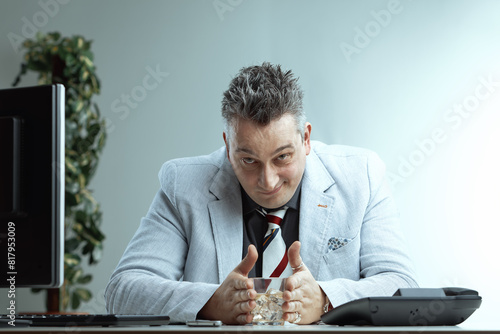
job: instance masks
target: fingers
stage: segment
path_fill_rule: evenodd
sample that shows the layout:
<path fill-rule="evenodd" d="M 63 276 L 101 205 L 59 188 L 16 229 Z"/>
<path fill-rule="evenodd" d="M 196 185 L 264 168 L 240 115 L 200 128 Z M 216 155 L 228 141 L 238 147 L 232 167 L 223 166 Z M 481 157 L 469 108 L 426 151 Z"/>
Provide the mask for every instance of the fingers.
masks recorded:
<path fill-rule="evenodd" d="M 238 314 L 243 314 L 248 313 L 254 309 L 256 305 L 256 302 L 253 300 L 245 300 L 247 301 L 237 302 L 234 306 L 234 311 Z"/>
<path fill-rule="evenodd" d="M 302 312 L 303 306 L 302 302 L 298 301 L 289 301 L 283 303 L 282 308 L 285 313 L 294 312 L 298 311 L 299 313 Z"/>
<path fill-rule="evenodd" d="M 295 300 L 300 300 L 304 297 L 302 289 L 299 289 L 302 287 L 302 283 L 296 284 L 287 282 L 287 284 L 291 284 L 286 286 L 286 289 L 284 293 L 283 291 L 283 300 L 287 302 Z"/>
<path fill-rule="evenodd" d="M 240 315 L 236 317 L 236 322 L 239 324 L 246 324 L 251 323 L 253 319 L 253 315 L 249 314 L 240 314 Z"/>
<path fill-rule="evenodd" d="M 244 324 L 251 323 L 253 319 L 253 315 L 250 312 L 255 308 L 256 304 L 255 300 L 249 300 L 235 304 L 234 310 L 238 313 L 235 318 L 237 324 Z"/>
<path fill-rule="evenodd" d="M 239 276 L 234 276 L 235 275 L 232 276 L 233 280 L 232 286 L 237 290 L 248 290 L 253 289 L 253 280 L 248 278 L 246 278 Z"/>
<path fill-rule="evenodd" d="M 293 294 L 294 290 L 298 289 L 304 284 L 303 279 L 307 280 L 307 274 L 311 275 L 303 262 L 300 256 L 300 252 L 301 244 L 299 241 L 295 241 L 290 247 L 288 251 L 288 255 L 289 263 L 293 270 L 293 274 L 286 280 L 285 287 L 286 290 L 284 295 L 284 299 L 287 300 L 297 299 Z"/>
<path fill-rule="evenodd" d="M 283 316 L 283 320 L 287 321 L 291 323 L 298 324 L 296 323 L 300 324 L 302 323 L 301 320 L 300 312 L 293 312 L 289 313 L 285 313 Z"/>
<path fill-rule="evenodd" d="M 235 317 L 236 323 L 241 324 L 246 324 L 252 321 L 253 317 L 250 313 L 256 306 L 255 298 L 257 294 L 253 287 L 253 281 L 250 279 L 242 280 L 235 280 L 235 289 L 233 297 L 234 304 L 233 309 L 229 312 L 235 312 Z M 238 291 L 238 286 L 240 288 Z"/>
<path fill-rule="evenodd" d="M 255 290 L 251 289 L 247 290 L 248 289 L 241 289 L 240 291 L 236 291 L 235 294 L 235 300 L 238 301 L 246 301 L 255 299 L 255 298 L 257 294 Z"/>
<path fill-rule="evenodd" d="M 287 291 L 291 295 L 293 295 L 292 299 L 284 302 L 282 306 L 283 312 L 283 319 L 291 323 L 302 323 L 302 319 L 301 315 L 308 312 L 304 307 L 303 300 L 303 296 L 300 290 L 295 290 L 291 292 Z"/>
<path fill-rule="evenodd" d="M 244 259 L 242 260 L 234 270 L 234 272 L 236 272 L 244 276 L 248 276 L 248 274 L 252 268 L 253 268 L 256 262 L 258 257 L 258 253 L 256 247 L 253 245 L 249 245 L 248 250 L 248 252 Z"/>
<path fill-rule="evenodd" d="M 318 284 L 314 279 L 306 267 L 303 271 L 294 274 L 287 279 L 286 290 L 283 295 L 284 302 L 282 306 L 284 313 L 284 319 L 290 322 L 304 324 L 318 321 L 323 313 L 323 308 L 325 298 L 324 294 Z"/>
<path fill-rule="evenodd" d="M 254 245 L 250 245 L 246 256 L 226 278 L 202 309 L 200 313 L 203 318 L 210 319 L 220 319 L 226 324 L 245 324 L 251 322 L 253 317 L 249 312 L 254 309 L 256 305 L 255 299 L 257 294 L 254 289 L 253 280 L 248 278 L 248 274 L 255 264 L 258 257 L 257 249 Z"/>
<path fill-rule="evenodd" d="M 293 275 L 287 278 L 285 284 L 285 293 L 288 292 L 293 292 L 294 290 L 299 288 L 303 286 L 303 277 L 302 279 L 303 274 L 293 274 Z"/>

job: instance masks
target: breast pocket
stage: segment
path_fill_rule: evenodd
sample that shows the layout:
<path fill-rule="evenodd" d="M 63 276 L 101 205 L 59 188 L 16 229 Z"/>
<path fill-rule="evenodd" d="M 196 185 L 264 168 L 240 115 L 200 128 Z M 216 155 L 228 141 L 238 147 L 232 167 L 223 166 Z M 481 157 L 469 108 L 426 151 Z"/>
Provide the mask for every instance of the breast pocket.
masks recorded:
<path fill-rule="evenodd" d="M 359 257 L 360 251 L 360 242 L 359 233 L 353 237 L 333 237 L 329 239 L 327 253 L 323 255 L 322 264 L 323 270 L 321 270 L 323 279 L 345 278 L 359 280 L 360 261 Z"/>

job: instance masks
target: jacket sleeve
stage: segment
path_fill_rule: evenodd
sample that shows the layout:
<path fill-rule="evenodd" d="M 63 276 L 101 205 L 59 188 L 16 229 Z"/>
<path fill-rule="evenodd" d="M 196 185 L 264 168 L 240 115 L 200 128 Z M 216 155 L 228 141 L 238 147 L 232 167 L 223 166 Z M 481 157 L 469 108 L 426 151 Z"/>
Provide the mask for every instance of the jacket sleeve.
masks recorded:
<path fill-rule="evenodd" d="M 140 226 L 125 251 L 123 256 L 111 277 L 105 292 L 106 307 L 108 312 L 116 314 L 153 314 L 170 316 L 172 322 L 182 322 L 195 319 L 197 314 L 213 294 L 219 285 L 215 283 L 199 282 L 189 282 L 184 280 L 184 268 L 189 249 L 189 236 L 187 232 L 189 227 L 179 213 L 175 199 L 177 167 L 173 164 L 164 166 L 160 174 L 160 178 L 162 185 L 153 202 L 146 217 L 142 219 Z"/>
<path fill-rule="evenodd" d="M 399 215 L 387 181 L 385 175 L 385 166 L 375 153 L 367 155 L 367 184 L 369 193 L 366 207 L 359 232 L 357 236 L 359 248 L 355 252 L 359 252 L 359 279 L 337 278 L 318 282 L 321 287 L 328 297 L 333 307 L 338 306 L 352 300 L 370 296 L 390 296 L 399 288 L 405 288 L 418 287 L 414 274 L 411 261 L 407 253 L 403 236 L 400 230 L 399 221 Z M 341 261 L 342 257 L 339 257 L 339 262 L 332 264 L 336 266 L 350 265 Z"/>

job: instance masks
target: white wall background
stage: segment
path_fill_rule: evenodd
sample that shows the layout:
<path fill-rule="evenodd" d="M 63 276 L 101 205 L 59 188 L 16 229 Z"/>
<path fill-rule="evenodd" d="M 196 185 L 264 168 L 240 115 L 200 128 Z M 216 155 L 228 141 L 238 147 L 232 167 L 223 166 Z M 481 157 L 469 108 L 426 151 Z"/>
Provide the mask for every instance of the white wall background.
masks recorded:
<path fill-rule="evenodd" d="M 96 175 L 91 186 L 104 212 L 103 230 L 107 237 L 102 262 L 89 270 L 95 275 L 90 287 L 96 297 L 80 310 L 104 314 L 103 292 L 108 279 L 158 189 L 157 173 L 162 163 L 171 158 L 209 153 L 222 145 L 220 113 L 220 99 L 231 78 L 241 67 L 268 61 L 290 68 L 299 76 L 305 92 L 305 108 L 313 128 L 313 139 L 374 149 L 385 160 L 401 212 L 403 228 L 423 287 L 462 286 L 477 289 L 483 297 L 482 308 L 468 320 L 467 324 L 492 322 L 497 314 L 500 293 L 498 287 L 498 211 L 500 200 L 499 152 L 500 138 L 500 1 L 488 0 L 356 0 L 352 1 L 288 0 L 142 0 L 1 0 L 0 5 L 0 88 L 10 87 L 22 61 L 22 54 L 13 38 L 25 39 L 37 29 L 44 32 L 59 31 L 64 35 L 80 34 L 92 40 L 98 74 L 102 83 L 102 92 L 95 100 L 109 123 L 109 138 Z M 137 93 L 150 68 L 167 74 L 145 97 L 132 98 L 133 108 L 120 101 L 123 95 Z M 18 311 L 43 311 L 43 297 L 23 289 L 18 298 Z M 23 79 L 22 86 L 37 84 L 34 75 Z M 0 302 L 7 301 L 6 293 L 0 291 Z M 225 4 L 225 11 L 217 10 L 215 4 Z"/>

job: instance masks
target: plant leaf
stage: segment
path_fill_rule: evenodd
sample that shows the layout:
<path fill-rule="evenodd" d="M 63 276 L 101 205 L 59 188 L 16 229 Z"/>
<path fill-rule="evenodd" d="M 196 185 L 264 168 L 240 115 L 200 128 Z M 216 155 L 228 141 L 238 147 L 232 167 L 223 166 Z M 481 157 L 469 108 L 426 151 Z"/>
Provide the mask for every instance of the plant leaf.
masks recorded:
<path fill-rule="evenodd" d="M 65 123 L 65 142 L 66 146 L 65 157 L 65 217 L 66 237 L 64 262 L 65 268 L 65 281 L 60 291 L 63 310 L 69 307 L 77 309 L 83 301 L 87 301 L 92 297 L 89 290 L 74 287 L 79 284 L 88 284 L 93 278 L 80 267 L 83 259 L 87 258 L 90 264 L 96 263 L 101 257 L 103 247 L 101 242 L 105 238 L 99 227 L 102 219 L 102 214 L 98 204 L 87 187 L 97 168 L 98 160 L 106 140 L 106 123 L 101 117 L 98 106 L 92 102 L 92 97 L 100 92 L 100 81 L 95 72 L 94 55 L 91 49 L 91 42 L 80 36 L 64 37 L 58 32 L 44 33 L 39 30 L 34 38 L 25 40 L 22 45 L 25 51 L 20 69 L 13 83 L 14 86 L 18 85 L 22 77 L 30 71 L 38 73 L 38 84 L 50 84 L 56 82 L 63 84 L 66 88 Z M 54 56 L 63 63 L 62 73 L 53 74 Z"/>

